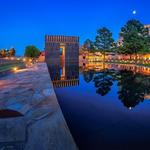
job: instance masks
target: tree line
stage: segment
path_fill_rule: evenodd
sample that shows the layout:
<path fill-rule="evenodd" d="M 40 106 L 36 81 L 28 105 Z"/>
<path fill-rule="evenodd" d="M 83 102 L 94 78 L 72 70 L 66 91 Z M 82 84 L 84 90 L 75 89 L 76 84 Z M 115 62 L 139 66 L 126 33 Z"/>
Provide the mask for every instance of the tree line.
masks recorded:
<path fill-rule="evenodd" d="M 104 55 L 104 59 L 105 57 L 105 52 L 115 52 L 121 54 L 127 54 L 131 55 L 134 54 L 137 56 L 138 53 L 144 54 L 145 53 L 149 53 L 150 51 L 150 37 L 149 33 L 148 28 L 145 28 L 143 24 L 138 20 L 132 19 L 133 20 L 129 20 L 121 29 L 120 36 L 122 39 L 120 46 L 113 38 L 113 35 L 111 31 L 106 27 L 103 27 L 97 30 L 97 35 L 96 33 L 95 41 L 93 41 L 89 39 L 86 40 L 83 45 L 82 50 L 87 50 L 91 52 L 102 52 Z"/>
<path fill-rule="evenodd" d="M 110 69 L 105 69 L 99 72 L 91 71 L 83 71 L 83 79 L 88 83 L 93 83 L 97 94 L 101 95 L 102 96 L 106 96 L 110 92 L 115 81 L 117 81 L 118 93 L 117 91 L 118 99 L 123 103 L 125 107 L 129 108 L 133 108 L 134 107 L 140 103 L 144 101 L 145 96 L 150 94 L 150 77 L 146 75 L 140 73 L 136 73 L 136 71 L 126 70 L 122 69 L 120 70 Z"/>
<path fill-rule="evenodd" d="M 40 53 L 41 53 L 39 49 L 35 46 L 31 45 L 27 46 L 26 45 L 24 56 L 28 57 L 35 58 L 39 57 Z M 10 50 L 2 49 L 0 51 L 0 58 L 11 57 L 15 56 L 16 52 L 17 51 L 13 48 L 8 49 Z"/>
<path fill-rule="evenodd" d="M 15 56 L 16 50 L 13 48 L 8 49 L 10 50 L 2 49 L 0 51 L 0 57 L 2 58 L 7 57 L 11 57 Z"/>

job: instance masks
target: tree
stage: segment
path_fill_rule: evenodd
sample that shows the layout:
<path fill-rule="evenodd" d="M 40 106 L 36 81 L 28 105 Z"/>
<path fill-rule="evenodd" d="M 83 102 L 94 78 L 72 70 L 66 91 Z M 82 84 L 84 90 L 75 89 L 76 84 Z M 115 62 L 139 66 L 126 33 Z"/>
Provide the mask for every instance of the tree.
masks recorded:
<path fill-rule="evenodd" d="M 99 74 L 95 76 L 93 82 L 94 80 L 94 84 L 96 89 L 96 93 L 101 94 L 99 95 L 103 96 L 107 95 L 110 91 L 113 84 L 113 80 L 112 76 L 109 76 L 109 70 L 105 69 L 107 70 L 104 70 Z"/>
<path fill-rule="evenodd" d="M 7 55 L 7 51 L 4 49 L 3 48 L 0 52 L 1 57 L 6 57 Z"/>
<path fill-rule="evenodd" d="M 40 54 L 40 53 L 39 49 L 32 45 L 28 46 L 25 48 L 25 55 L 26 57 L 37 58 Z"/>
<path fill-rule="evenodd" d="M 8 54 L 9 52 L 9 56 L 15 56 L 16 50 L 14 48 L 10 48 L 12 49 L 9 49 Z"/>
<path fill-rule="evenodd" d="M 122 53 L 129 54 L 134 54 L 136 55 L 136 59 L 135 59 L 137 63 L 137 53 L 140 53 L 149 52 L 150 48 L 149 50 L 150 47 L 149 42 L 150 44 L 150 39 L 148 33 L 148 29 L 144 27 L 144 26 L 140 21 L 136 20 L 129 20 L 125 26 L 123 27 L 122 27 L 121 31 L 121 35 L 123 38 L 123 44 L 121 49 L 122 51 Z"/>
<path fill-rule="evenodd" d="M 122 70 L 121 69 L 119 73 L 120 75 L 120 79 L 118 81 L 118 85 L 119 89 L 118 93 L 118 97 L 127 108 L 132 108 L 139 104 L 139 103 L 144 101 L 144 99 L 145 95 L 149 95 L 150 91 L 150 80 L 149 76 L 143 75 L 139 73 L 136 73 L 132 71 Z"/>
<path fill-rule="evenodd" d="M 84 71 L 83 74 L 84 81 L 86 81 L 88 83 L 92 81 L 94 76 L 94 71 Z"/>
<path fill-rule="evenodd" d="M 85 50 L 93 52 L 95 51 L 95 48 L 94 45 L 95 47 L 94 43 L 95 42 L 93 42 L 89 39 L 88 39 L 84 42 L 83 46 L 83 50 Z"/>
<path fill-rule="evenodd" d="M 109 29 L 108 29 L 105 27 L 98 29 L 96 38 L 95 45 L 97 49 L 103 52 L 104 56 L 104 62 L 105 60 L 105 53 L 106 51 L 110 51 L 112 49 L 114 42 L 113 37 L 112 39 L 112 34 Z"/>

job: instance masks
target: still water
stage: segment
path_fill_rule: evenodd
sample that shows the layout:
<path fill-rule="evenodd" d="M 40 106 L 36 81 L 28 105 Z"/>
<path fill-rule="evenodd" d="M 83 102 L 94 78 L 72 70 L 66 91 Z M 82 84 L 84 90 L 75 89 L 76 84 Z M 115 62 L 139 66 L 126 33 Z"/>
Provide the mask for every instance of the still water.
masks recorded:
<path fill-rule="evenodd" d="M 79 67 L 78 68 L 78 64 L 65 64 L 65 66 L 49 66 L 49 69 L 57 97 L 67 123 L 69 128 L 76 143 L 80 150 L 150 150 L 150 81 L 150 68 L 139 67 L 132 65 L 106 64 L 102 63 L 100 64 L 89 64 Z"/>

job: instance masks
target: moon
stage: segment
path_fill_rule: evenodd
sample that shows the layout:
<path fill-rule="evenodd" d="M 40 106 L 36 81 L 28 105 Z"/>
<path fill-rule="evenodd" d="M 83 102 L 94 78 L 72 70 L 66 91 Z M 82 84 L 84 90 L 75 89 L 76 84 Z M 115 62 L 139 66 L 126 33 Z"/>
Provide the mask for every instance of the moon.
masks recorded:
<path fill-rule="evenodd" d="M 132 15 L 134 15 L 138 14 L 137 13 L 136 9 L 135 11 L 134 9 L 132 13 L 134 14 Z"/>

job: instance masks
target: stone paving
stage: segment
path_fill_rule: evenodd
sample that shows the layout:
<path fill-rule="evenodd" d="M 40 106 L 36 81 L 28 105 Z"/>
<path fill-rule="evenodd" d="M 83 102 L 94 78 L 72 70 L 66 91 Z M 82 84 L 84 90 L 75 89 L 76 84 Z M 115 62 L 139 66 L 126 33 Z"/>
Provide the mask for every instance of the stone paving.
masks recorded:
<path fill-rule="evenodd" d="M 37 64 L 30 68 L 24 69 L 25 70 L 20 70 L 12 74 L 0 78 L 0 139 L 0 150 L 6 150 L 4 149 L 11 150 L 76 150 L 77 148 L 67 126 L 58 103 L 48 71 L 47 66 L 44 62 L 40 64 Z M 7 110 L 11 115 L 3 118 L 2 119 L 3 114 L 4 116 L 3 110 Z M 20 116 L 16 115 L 16 116 L 11 112 L 16 112 L 20 114 Z"/>

